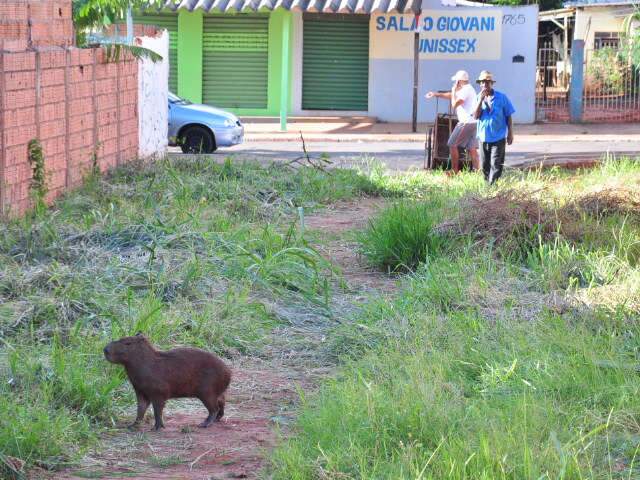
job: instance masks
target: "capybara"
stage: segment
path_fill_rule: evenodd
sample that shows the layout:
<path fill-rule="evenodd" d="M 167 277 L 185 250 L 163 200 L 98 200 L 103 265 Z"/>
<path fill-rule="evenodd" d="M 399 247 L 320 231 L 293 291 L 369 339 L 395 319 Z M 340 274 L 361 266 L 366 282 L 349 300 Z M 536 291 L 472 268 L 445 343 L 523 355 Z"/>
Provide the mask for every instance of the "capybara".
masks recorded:
<path fill-rule="evenodd" d="M 215 421 L 219 421 L 224 414 L 225 398 L 224 394 L 231 380 L 231 372 L 221 359 L 210 353 L 196 348 L 178 348 L 167 351 L 157 351 L 144 335 L 139 333 L 134 336 L 121 338 L 108 344 L 104 349 L 105 358 L 112 363 L 122 364 L 135 391 L 137 399 L 137 417 L 132 426 L 136 426 L 142 421 L 150 403 L 153 405 L 156 431 L 164 427 L 162 416 L 164 405 L 168 399 L 192 397 L 200 399 L 210 414 L 199 426 L 205 428 Z"/>

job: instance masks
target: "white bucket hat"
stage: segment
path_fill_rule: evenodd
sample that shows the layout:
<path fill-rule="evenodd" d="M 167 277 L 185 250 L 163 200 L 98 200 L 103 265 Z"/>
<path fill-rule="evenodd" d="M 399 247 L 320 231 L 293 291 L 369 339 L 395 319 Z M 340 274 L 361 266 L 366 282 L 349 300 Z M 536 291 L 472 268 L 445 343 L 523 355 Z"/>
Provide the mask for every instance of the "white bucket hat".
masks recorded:
<path fill-rule="evenodd" d="M 469 73 L 463 70 L 458 70 L 455 75 L 451 77 L 452 82 L 453 81 L 469 81 Z"/>

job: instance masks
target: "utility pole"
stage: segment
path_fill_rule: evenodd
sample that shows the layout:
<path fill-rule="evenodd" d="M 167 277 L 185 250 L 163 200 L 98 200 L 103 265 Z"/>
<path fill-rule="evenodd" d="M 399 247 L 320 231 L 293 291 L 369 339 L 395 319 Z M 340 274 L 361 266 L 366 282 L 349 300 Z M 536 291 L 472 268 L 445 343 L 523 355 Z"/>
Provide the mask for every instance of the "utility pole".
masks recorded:
<path fill-rule="evenodd" d="M 421 8 L 415 15 L 414 42 L 414 59 L 413 92 L 413 100 L 412 123 L 412 131 L 417 133 L 417 120 L 418 98 L 419 72 L 419 46 L 420 40 L 419 35 L 420 29 L 419 25 L 421 12 Z"/>

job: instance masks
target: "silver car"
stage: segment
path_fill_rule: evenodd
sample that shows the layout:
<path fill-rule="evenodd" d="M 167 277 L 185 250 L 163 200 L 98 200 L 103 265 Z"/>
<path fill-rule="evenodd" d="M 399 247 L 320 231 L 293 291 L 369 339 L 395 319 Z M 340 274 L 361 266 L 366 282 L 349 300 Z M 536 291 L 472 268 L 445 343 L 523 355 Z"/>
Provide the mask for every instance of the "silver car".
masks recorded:
<path fill-rule="evenodd" d="M 212 153 L 219 147 L 232 146 L 243 142 L 244 127 L 238 118 L 231 113 L 211 106 L 200 104 L 194 104 L 169 92 L 168 102 L 169 114 L 169 126 L 168 130 L 169 144 L 173 146 L 179 145 L 184 153 Z"/>

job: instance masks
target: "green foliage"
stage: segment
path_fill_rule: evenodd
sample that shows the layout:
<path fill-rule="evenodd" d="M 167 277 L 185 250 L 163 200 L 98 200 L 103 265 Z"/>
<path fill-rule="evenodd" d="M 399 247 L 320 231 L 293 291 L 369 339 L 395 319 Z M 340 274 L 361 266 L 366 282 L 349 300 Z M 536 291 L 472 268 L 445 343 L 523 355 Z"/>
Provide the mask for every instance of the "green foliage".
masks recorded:
<path fill-rule="evenodd" d="M 31 139 L 28 144 L 28 160 L 32 170 L 32 176 L 30 184 L 30 191 L 37 208 L 42 208 L 46 194 L 48 190 L 46 183 L 45 161 L 41 142 L 37 139 Z"/>
<path fill-rule="evenodd" d="M 618 95 L 624 93 L 625 77 L 627 71 L 626 64 L 621 57 L 620 52 L 616 49 L 607 47 L 593 51 L 593 56 L 588 66 L 587 72 L 588 80 L 587 82 L 590 88 L 602 94 L 611 94 Z"/>

